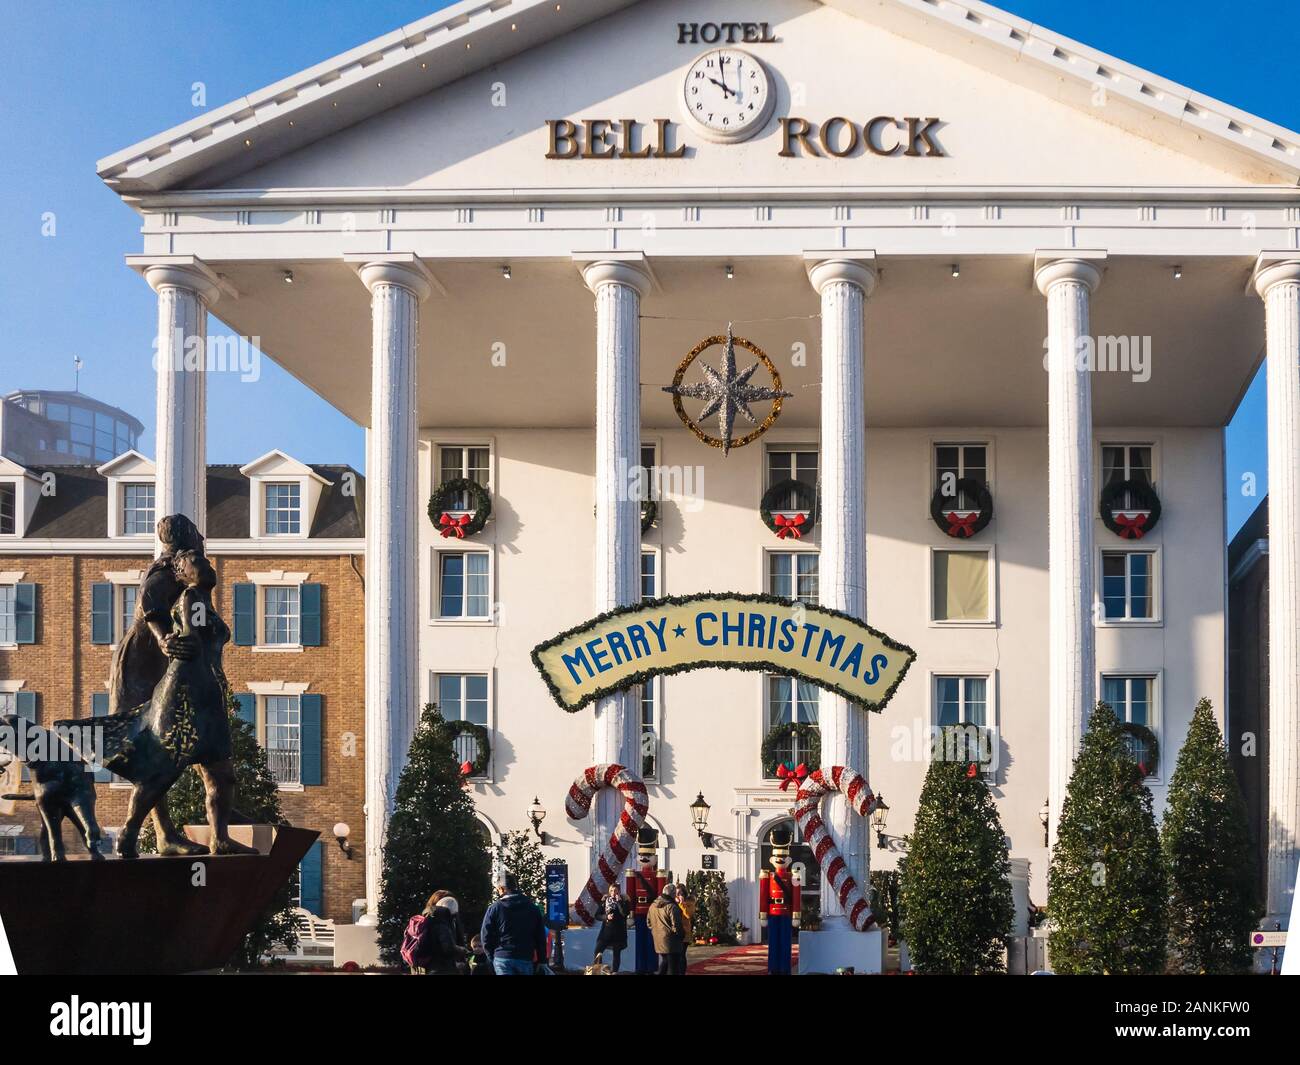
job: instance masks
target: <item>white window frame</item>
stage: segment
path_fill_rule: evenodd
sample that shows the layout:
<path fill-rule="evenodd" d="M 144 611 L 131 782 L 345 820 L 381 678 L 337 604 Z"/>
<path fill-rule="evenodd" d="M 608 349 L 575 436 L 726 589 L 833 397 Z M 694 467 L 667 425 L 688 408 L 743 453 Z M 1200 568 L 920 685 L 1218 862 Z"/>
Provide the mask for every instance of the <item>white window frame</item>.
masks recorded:
<path fill-rule="evenodd" d="M 430 455 L 429 465 L 430 469 L 431 489 L 442 483 L 442 458 L 441 453 L 444 448 L 485 448 L 488 452 L 488 483 L 484 486 L 490 495 L 495 495 L 497 456 L 494 438 L 469 433 L 463 434 L 445 434 L 429 441 Z M 483 532 L 486 533 L 492 529 L 494 523 L 489 523 Z M 468 512 L 450 511 L 454 516 Z M 462 471 L 466 468 L 462 460 Z"/>
<path fill-rule="evenodd" d="M 1159 748 L 1159 772 L 1144 777 L 1144 783 L 1160 785 L 1165 781 L 1165 763 L 1173 753 L 1167 749 L 1164 738 L 1164 688 L 1163 669 L 1104 669 L 1097 672 L 1097 677 L 1094 704 L 1103 700 L 1105 679 L 1123 679 L 1144 678 L 1152 680 L 1151 711 L 1152 721 L 1145 726 L 1155 735 Z"/>
<path fill-rule="evenodd" d="M 781 541 L 782 546 L 763 545 L 761 549 L 760 576 L 759 587 L 762 594 L 767 595 L 775 594 L 770 590 L 771 556 L 785 554 L 793 555 L 804 554 L 816 556 L 818 560 L 818 587 L 820 593 L 820 549 L 818 545 L 807 545 L 800 541 Z M 791 603 L 801 603 L 803 600 L 791 599 Z M 815 601 L 803 605 L 818 605 Z M 797 575 L 794 576 L 797 584 Z"/>
<path fill-rule="evenodd" d="M 25 571 L 0 571 L 0 586 L 12 588 L 23 582 L 26 575 Z M 0 650 L 13 650 L 21 646 L 16 642 L 1 642 Z M 0 691 L 16 691 L 17 689 L 3 687 L 4 682 L 0 680 Z M 16 634 L 16 616 L 13 625 Z M 16 590 L 14 594 L 16 606 Z"/>
<path fill-rule="evenodd" d="M 1151 449 L 1151 482 L 1154 489 L 1158 490 L 1161 480 L 1161 448 L 1159 440 L 1150 437 L 1146 438 L 1121 436 L 1107 439 L 1099 438 L 1095 445 L 1094 457 L 1098 492 L 1106 485 L 1102 479 L 1104 472 L 1103 454 L 1106 447 L 1146 447 Z M 1125 460 L 1125 479 L 1131 479 L 1131 469 L 1127 450 Z"/>
<path fill-rule="evenodd" d="M 276 570 L 272 571 L 251 572 L 246 574 L 247 581 L 255 585 L 255 643 L 247 649 L 260 653 L 298 653 L 304 650 L 301 640 L 301 587 L 310 577 L 310 572 L 291 572 Z M 299 592 L 299 642 L 291 644 L 270 644 L 266 642 L 265 624 L 266 606 L 266 589 L 270 587 L 296 587 Z"/>
<path fill-rule="evenodd" d="M 770 457 L 773 452 L 811 452 L 817 456 L 817 484 L 815 488 L 819 485 L 823 467 L 820 443 L 808 440 L 806 430 L 788 430 L 792 435 L 788 437 L 783 433 L 774 434 L 771 430 L 765 435 L 761 460 L 758 476 L 759 481 L 757 498 L 761 499 L 767 492 L 771 485 L 769 479 Z M 810 532 L 805 534 L 800 541 L 801 544 L 810 540 L 815 545 L 819 540 L 820 522 Z M 788 517 L 797 512 L 791 511 L 775 511 L 774 514 L 781 514 Z"/>
<path fill-rule="evenodd" d="M 493 544 L 484 545 L 466 540 L 449 539 L 444 541 L 440 539 L 430 548 L 429 624 L 439 626 L 495 627 L 498 623 L 499 613 L 496 591 L 497 550 Z M 483 617 L 445 616 L 441 615 L 441 570 L 443 554 L 482 554 L 488 557 L 488 615 Z"/>
<path fill-rule="evenodd" d="M 6 532 L 0 529 L 0 540 L 9 539 L 15 539 L 21 537 L 25 525 L 23 509 L 23 503 L 24 489 L 22 483 L 23 478 L 15 477 L 0 477 L 0 487 L 13 488 L 14 505 L 14 527 L 12 531 Z"/>
<path fill-rule="evenodd" d="M 652 473 L 649 486 L 649 497 L 656 502 L 658 509 L 657 523 L 645 532 L 641 533 L 643 548 L 643 553 L 651 550 L 651 546 L 647 543 L 647 539 L 651 537 L 661 538 L 662 520 L 663 497 L 662 484 L 656 484 Z M 638 461 L 640 457 L 640 452 L 650 448 L 654 454 L 653 466 L 657 468 L 662 467 L 662 439 L 658 437 L 642 437 L 638 453 Z"/>
<path fill-rule="evenodd" d="M 991 494 L 995 491 L 995 449 L 993 439 L 978 433 L 967 434 L 959 432 L 957 433 L 931 437 L 929 442 L 928 463 L 925 483 L 929 486 L 923 501 L 927 520 L 929 516 L 932 496 L 938 487 L 937 470 L 937 449 L 942 446 L 951 446 L 962 447 L 977 446 L 985 448 L 986 484 Z M 965 461 L 963 453 L 959 460 L 959 478 L 965 475 Z M 961 516 L 974 511 L 957 511 Z"/>
<path fill-rule="evenodd" d="M 1146 544 L 1142 546 L 1100 546 L 1096 548 L 1095 563 L 1096 578 L 1094 582 L 1096 628 L 1157 628 L 1163 626 L 1163 560 L 1161 546 L 1157 544 Z M 1152 618 L 1128 618 L 1115 619 L 1106 617 L 1103 592 L 1103 563 L 1105 554 L 1128 554 L 1151 554 L 1153 571 L 1151 575 L 1152 601 Z M 1128 593 L 1127 561 L 1126 563 L 1126 602 Z"/>
<path fill-rule="evenodd" d="M 654 677 L 634 689 L 637 696 L 637 710 L 638 762 L 635 770 L 640 775 L 642 763 L 640 745 L 642 741 L 641 697 L 643 688 L 649 688 L 653 697 L 653 733 L 656 739 L 654 758 L 655 773 L 645 778 L 647 782 L 663 783 L 662 775 L 660 771 L 663 743 L 663 701 L 665 688 L 662 677 Z"/>
<path fill-rule="evenodd" d="M 441 714 L 443 708 L 438 698 L 438 677 L 446 675 L 451 675 L 464 677 L 474 675 L 486 676 L 487 682 L 487 728 L 492 751 L 487 770 L 483 775 L 473 776 L 468 779 L 475 784 L 490 784 L 495 782 L 495 771 L 497 755 L 498 739 L 496 704 L 496 670 L 491 665 L 477 666 L 447 665 L 428 669 L 428 702 L 437 705 Z"/>
<path fill-rule="evenodd" d="M 249 479 L 249 509 L 250 535 L 252 539 L 278 543 L 287 541 L 292 542 L 309 539 L 323 489 L 333 483 L 322 477 L 307 465 L 279 450 L 275 449 L 240 468 L 240 473 Z M 266 503 L 266 485 L 296 483 L 299 487 L 299 533 L 267 533 L 265 525 Z"/>
<path fill-rule="evenodd" d="M 302 737 L 301 696 L 309 691 L 311 682 L 291 682 L 280 680 L 271 681 L 249 682 L 246 687 L 255 697 L 255 730 L 258 743 L 264 751 L 268 751 L 266 717 L 267 712 L 266 701 L 268 697 L 294 697 L 299 699 L 299 783 L 282 783 L 277 781 L 277 791 L 299 793 L 306 791 L 301 781 Z"/>
<path fill-rule="evenodd" d="M 663 568 L 664 554 L 658 545 L 643 544 L 640 551 L 640 556 L 653 556 L 655 569 L 654 578 L 654 588 L 652 598 L 658 598 L 666 595 Z M 641 589 L 641 581 L 644 570 L 644 560 L 639 558 L 638 589 Z M 644 600 L 643 594 L 639 602 Z"/>
<path fill-rule="evenodd" d="M 997 628 L 1000 624 L 1000 605 L 998 600 L 997 545 L 992 542 L 978 545 L 966 545 L 953 540 L 948 543 L 930 546 L 926 556 L 927 571 L 926 576 L 928 626 L 932 628 Z M 935 617 L 935 555 L 941 552 L 950 553 L 961 552 L 986 554 L 988 558 L 988 593 L 989 615 L 986 619 L 970 619 L 940 620 Z"/>
<path fill-rule="evenodd" d="M 284 479 L 268 478 L 260 484 L 263 535 L 268 537 L 297 539 L 303 537 L 306 525 L 305 514 L 306 504 L 301 479 L 288 478 Z M 269 522 L 270 504 L 269 498 L 272 489 L 297 489 L 297 506 L 276 507 L 276 514 L 288 517 L 296 510 L 298 531 L 271 531 Z"/>
<path fill-rule="evenodd" d="M 760 754 L 762 744 L 770 730 L 768 719 L 770 707 L 770 682 L 773 678 L 780 677 L 787 679 L 796 687 L 791 688 L 793 698 L 797 704 L 797 686 L 799 678 L 763 671 L 757 671 L 758 685 L 758 700 L 759 712 L 757 716 L 757 734 L 754 750 L 755 754 Z M 818 688 L 818 727 L 820 733 L 820 715 L 823 708 L 821 701 L 822 690 Z M 768 784 L 776 781 L 776 777 L 759 777 Z M 761 764 L 758 768 L 759 773 L 764 772 Z"/>
<path fill-rule="evenodd" d="M 986 721 L 983 727 L 990 731 L 996 755 L 993 767 L 983 775 L 984 782 L 991 785 L 999 783 L 1002 777 L 999 682 L 999 670 L 993 668 L 958 665 L 952 668 L 934 668 L 927 672 L 930 736 L 939 726 L 938 718 L 940 702 L 937 685 L 939 678 L 986 679 Z M 961 706 L 965 707 L 965 694 L 963 685 Z M 929 748 L 925 757 L 929 759 Z"/>
<path fill-rule="evenodd" d="M 123 616 L 126 591 L 131 588 L 138 591 L 145 573 L 143 569 L 118 571 L 105 571 L 102 578 L 112 586 L 112 626 L 110 646 L 115 647 L 126 635 L 131 625 Z"/>

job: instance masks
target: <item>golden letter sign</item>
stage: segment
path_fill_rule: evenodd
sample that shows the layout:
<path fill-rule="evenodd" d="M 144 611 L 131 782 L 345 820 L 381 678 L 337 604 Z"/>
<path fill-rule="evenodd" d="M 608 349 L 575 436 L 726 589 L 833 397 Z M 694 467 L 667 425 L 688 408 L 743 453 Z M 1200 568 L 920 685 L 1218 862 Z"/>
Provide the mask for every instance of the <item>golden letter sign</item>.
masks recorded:
<path fill-rule="evenodd" d="M 845 613 L 768 596 L 720 593 L 706 593 L 688 597 L 656 599 L 613 611 L 536 646 L 531 657 L 561 709 L 573 712 L 602 696 L 640 684 L 656 676 L 704 668 L 737 668 L 799 677 L 875 711 L 882 710 L 916 656 L 912 650 Z"/>

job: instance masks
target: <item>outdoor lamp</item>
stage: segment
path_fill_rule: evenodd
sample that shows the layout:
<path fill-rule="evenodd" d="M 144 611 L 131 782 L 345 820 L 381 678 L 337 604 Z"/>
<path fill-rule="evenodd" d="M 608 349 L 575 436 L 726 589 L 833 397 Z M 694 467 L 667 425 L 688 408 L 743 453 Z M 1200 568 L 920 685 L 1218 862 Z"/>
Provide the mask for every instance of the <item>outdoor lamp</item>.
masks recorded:
<path fill-rule="evenodd" d="M 526 811 L 534 832 L 544 846 L 546 842 L 546 834 L 540 830 L 540 826 L 546 816 L 546 811 L 536 795 L 533 801 Z"/>
<path fill-rule="evenodd" d="M 1043 827 L 1044 833 L 1044 847 L 1048 846 L 1050 839 L 1049 835 L 1050 809 L 1050 802 L 1046 798 L 1039 811 L 1039 819 Z"/>
<path fill-rule="evenodd" d="M 706 831 L 710 807 L 700 791 L 697 795 L 697 799 L 690 805 L 692 824 L 700 838 L 706 848 L 713 848 L 713 835 Z"/>
<path fill-rule="evenodd" d="M 882 796 L 878 796 L 877 806 L 872 814 L 872 825 L 877 834 L 877 849 L 887 849 L 885 830 L 889 808 Z"/>
<path fill-rule="evenodd" d="M 348 840 L 350 833 L 350 828 L 348 824 L 340 821 L 333 826 L 333 831 L 340 848 L 348 859 L 351 860 L 353 856 L 353 849 Z"/>

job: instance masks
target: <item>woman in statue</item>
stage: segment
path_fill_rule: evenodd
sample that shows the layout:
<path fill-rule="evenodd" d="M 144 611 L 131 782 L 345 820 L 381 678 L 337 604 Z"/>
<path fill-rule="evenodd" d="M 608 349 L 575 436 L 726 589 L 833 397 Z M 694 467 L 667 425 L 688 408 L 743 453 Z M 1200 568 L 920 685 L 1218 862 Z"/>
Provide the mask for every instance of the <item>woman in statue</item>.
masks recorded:
<path fill-rule="evenodd" d="M 177 551 L 203 551 L 204 539 L 192 521 L 183 514 L 163 516 L 157 523 L 157 535 L 164 551 L 151 565 L 141 583 L 131 626 L 116 648 L 110 673 L 108 714 L 114 715 L 129 711 L 150 701 L 171 660 L 184 660 L 195 655 L 194 639 L 174 633 L 171 621 L 171 610 L 182 590 L 173 565 Z M 190 840 L 176 829 L 163 802 L 152 813 L 160 854 L 196 854 L 205 852 L 203 846 Z"/>

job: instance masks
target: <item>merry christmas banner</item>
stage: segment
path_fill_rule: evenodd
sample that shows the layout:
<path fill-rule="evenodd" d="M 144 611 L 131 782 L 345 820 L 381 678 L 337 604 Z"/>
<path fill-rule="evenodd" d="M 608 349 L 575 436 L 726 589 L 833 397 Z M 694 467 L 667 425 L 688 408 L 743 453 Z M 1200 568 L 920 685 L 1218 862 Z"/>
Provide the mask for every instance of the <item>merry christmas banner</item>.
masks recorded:
<path fill-rule="evenodd" d="M 531 656 L 559 706 L 572 713 L 605 694 L 626 689 L 660 675 L 705 668 L 749 669 L 801 678 L 878 712 L 884 707 L 916 656 L 913 650 L 846 613 L 769 596 L 705 592 L 694 596 L 656 599 L 606 613 L 535 647 Z"/>

